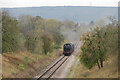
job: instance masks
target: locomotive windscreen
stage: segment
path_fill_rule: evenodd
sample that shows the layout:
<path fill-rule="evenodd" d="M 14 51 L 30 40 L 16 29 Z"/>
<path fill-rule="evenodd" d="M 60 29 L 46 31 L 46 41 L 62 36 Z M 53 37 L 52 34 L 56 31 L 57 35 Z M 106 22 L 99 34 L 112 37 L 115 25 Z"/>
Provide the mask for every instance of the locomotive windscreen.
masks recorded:
<path fill-rule="evenodd" d="M 71 45 L 70 44 L 66 44 L 65 43 L 64 48 L 65 53 L 66 51 L 70 51 L 71 47 Z"/>

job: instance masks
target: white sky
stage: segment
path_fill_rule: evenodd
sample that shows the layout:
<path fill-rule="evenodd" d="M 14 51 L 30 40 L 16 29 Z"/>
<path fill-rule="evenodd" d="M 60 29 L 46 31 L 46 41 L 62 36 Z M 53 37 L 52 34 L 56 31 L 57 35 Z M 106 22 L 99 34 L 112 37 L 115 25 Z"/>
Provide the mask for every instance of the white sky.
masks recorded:
<path fill-rule="evenodd" d="M 48 6 L 109 6 L 107 7 L 111 6 L 113 7 L 114 6 L 118 6 L 118 3 L 120 0 L 0 0 L 0 8 L 6 8 L 10 7 L 8 8 L 19 7 L 33 7 Z"/>

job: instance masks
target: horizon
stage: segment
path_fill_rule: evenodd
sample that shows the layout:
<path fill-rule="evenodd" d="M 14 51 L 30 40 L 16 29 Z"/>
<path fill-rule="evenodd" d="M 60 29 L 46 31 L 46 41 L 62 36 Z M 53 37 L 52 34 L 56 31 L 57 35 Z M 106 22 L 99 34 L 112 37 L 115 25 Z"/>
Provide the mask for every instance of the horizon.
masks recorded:
<path fill-rule="evenodd" d="M 23 7 L 33 7 L 48 6 L 106 6 L 110 7 L 114 6 L 118 6 L 119 0 L 83 0 L 85 1 L 77 0 L 51 0 L 53 1 L 49 0 L 43 0 L 45 1 L 41 0 L 37 1 L 39 0 L 19 0 L 21 1 L 15 0 L 9 0 L 11 1 L 7 0 L 3 0 L 2 2 L 1 0 L 0 7 L 1 8 L 8 8 Z"/>
<path fill-rule="evenodd" d="M 36 6 L 34 7 L 12 7 L 6 8 L 8 7 L 4 8 L 0 8 L 3 9 L 10 9 L 23 8 L 36 8 L 49 7 L 89 7 L 102 8 L 119 8 L 119 6 Z"/>
<path fill-rule="evenodd" d="M 101 7 L 85 6 L 43 6 L 39 7 L 27 7 L 23 8 L 25 7 L 17 8 L 2 8 L 2 10 L 7 10 L 9 11 L 11 16 L 18 18 L 21 15 L 30 15 L 35 17 L 36 16 L 40 16 L 44 18 L 45 19 L 49 19 L 53 18 L 59 20 L 59 21 L 68 20 L 76 22 L 85 23 L 89 23 L 91 21 L 95 21 L 101 18 L 105 18 L 106 21 L 108 21 L 107 18 L 109 16 L 115 16 L 117 19 L 118 15 L 118 7 Z M 59 14 L 60 13 L 62 14 Z"/>

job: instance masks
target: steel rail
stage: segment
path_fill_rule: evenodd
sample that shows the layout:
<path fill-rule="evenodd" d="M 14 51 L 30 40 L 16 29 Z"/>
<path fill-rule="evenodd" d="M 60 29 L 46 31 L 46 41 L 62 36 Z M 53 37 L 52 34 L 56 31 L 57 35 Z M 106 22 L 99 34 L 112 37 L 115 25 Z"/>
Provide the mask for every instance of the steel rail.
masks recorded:
<path fill-rule="evenodd" d="M 38 77 L 37 80 L 39 80 L 44 76 L 53 68 L 61 62 L 61 64 L 46 78 L 46 80 L 50 79 L 51 77 L 66 61 L 70 57 L 68 55 L 67 58 L 65 58 L 65 56 L 63 56 L 55 63 Z M 77 48 L 79 42 L 78 42 L 75 44 L 75 48 Z M 64 60 L 64 58 L 66 59 Z M 62 61 L 63 60 L 63 61 Z M 62 61 L 62 62 L 61 61 Z"/>

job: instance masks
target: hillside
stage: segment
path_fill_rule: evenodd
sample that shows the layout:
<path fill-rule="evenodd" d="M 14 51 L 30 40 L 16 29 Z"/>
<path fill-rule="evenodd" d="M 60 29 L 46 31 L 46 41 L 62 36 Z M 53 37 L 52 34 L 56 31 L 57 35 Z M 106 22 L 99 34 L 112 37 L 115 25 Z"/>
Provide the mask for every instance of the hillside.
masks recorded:
<path fill-rule="evenodd" d="M 24 14 L 24 15 L 28 14 L 29 15 L 36 16 L 40 16 L 47 19 L 52 18 L 59 20 L 69 20 L 77 22 L 87 22 L 89 23 L 91 21 L 96 21 L 96 20 L 104 17 L 105 18 L 109 16 L 115 16 L 117 19 L 118 15 L 117 16 L 118 12 L 118 8 L 116 7 L 90 7 L 84 6 L 86 7 L 78 6 L 73 6 L 75 7 L 71 6 L 59 6 L 55 7 L 34 7 L 18 8 L 5 8 L 2 10 L 8 10 L 10 12 L 11 16 L 17 17 Z"/>

